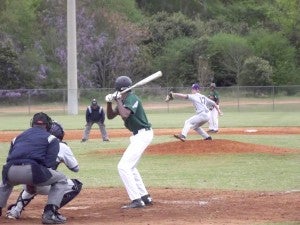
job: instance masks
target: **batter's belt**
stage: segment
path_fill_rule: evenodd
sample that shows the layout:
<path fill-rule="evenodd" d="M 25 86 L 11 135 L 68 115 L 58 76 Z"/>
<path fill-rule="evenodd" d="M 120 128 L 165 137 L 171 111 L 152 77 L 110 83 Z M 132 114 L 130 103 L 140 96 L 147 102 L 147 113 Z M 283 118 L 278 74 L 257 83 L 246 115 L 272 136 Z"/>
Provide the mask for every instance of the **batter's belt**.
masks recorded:
<path fill-rule="evenodd" d="M 151 130 L 151 127 L 145 127 L 147 128 L 143 128 L 138 130 L 132 133 L 135 135 L 141 131 L 147 131 Z"/>

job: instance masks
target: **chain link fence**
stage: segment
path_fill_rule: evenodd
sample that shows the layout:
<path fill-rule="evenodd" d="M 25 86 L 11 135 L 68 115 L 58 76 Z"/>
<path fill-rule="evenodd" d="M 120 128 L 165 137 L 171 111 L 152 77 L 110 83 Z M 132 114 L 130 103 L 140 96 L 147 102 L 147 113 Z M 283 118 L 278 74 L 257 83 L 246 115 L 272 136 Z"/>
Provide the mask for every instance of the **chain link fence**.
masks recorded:
<path fill-rule="evenodd" d="M 294 85 L 292 86 L 242 86 L 222 87 L 216 88 L 220 96 L 220 106 L 223 111 L 237 111 L 241 112 L 246 111 L 264 111 L 268 112 L 279 111 L 285 112 L 296 111 L 300 111 L 300 85 Z M 30 115 L 41 111 L 53 114 L 68 114 L 67 89 L 25 89 L 20 90 L 0 90 L 0 116 L 16 114 L 23 115 Z M 179 99 L 168 103 L 164 101 L 165 97 L 170 90 L 182 93 L 190 93 L 190 87 L 145 87 L 137 88 L 133 90 L 142 100 L 146 110 L 156 112 L 191 112 L 192 106 L 189 101 Z M 78 89 L 78 114 L 85 113 L 86 108 L 94 97 L 100 105 L 105 105 L 105 96 L 109 93 L 113 93 L 114 89 L 101 88 L 103 89 Z M 201 90 L 201 94 L 208 95 L 209 89 L 206 87 Z"/>

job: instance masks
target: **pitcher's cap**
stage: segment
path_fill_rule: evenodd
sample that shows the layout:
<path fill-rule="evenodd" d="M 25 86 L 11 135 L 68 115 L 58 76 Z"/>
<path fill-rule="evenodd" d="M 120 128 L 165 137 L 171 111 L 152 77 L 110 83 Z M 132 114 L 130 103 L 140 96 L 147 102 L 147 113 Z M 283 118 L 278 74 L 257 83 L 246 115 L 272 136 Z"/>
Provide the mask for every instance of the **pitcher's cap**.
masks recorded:
<path fill-rule="evenodd" d="M 195 83 L 192 85 L 192 89 L 196 90 L 200 90 L 200 85 L 196 83 Z"/>

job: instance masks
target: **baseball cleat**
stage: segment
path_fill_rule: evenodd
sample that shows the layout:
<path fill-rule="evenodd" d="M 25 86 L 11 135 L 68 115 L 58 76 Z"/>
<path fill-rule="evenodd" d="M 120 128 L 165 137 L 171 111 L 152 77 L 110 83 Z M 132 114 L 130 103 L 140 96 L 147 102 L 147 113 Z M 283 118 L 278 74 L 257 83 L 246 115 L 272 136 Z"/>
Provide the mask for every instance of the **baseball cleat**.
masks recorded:
<path fill-rule="evenodd" d="M 141 208 L 145 207 L 145 203 L 140 199 L 136 199 L 134 200 L 130 203 L 130 204 L 122 206 L 121 208 L 124 209 L 137 208 Z"/>
<path fill-rule="evenodd" d="M 210 137 L 208 137 L 203 140 L 212 140 L 212 137 L 208 136 Z"/>
<path fill-rule="evenodd" d="M 54 212 L 49 210 L 49 211 L 44 212 L 42 216 L 42 223 L 45 224 L 62 224 L 66 222 L 66 218 L 57 212 Z"/>
<path fill-rule="evenodd" d="M 153 205 L 153 201 L 150 195 L 148 194 L 141 197 L 141 198 L 143 202 L 144 202 L 146 206 L 151 205 Z"/>
<path fill-rule="evenodd" d="M 178 135 L 174 134 L 174 137 L 182 141 L 183 142 L 185 142 L 186 138 L 184 135 L 180 134 Z"/>

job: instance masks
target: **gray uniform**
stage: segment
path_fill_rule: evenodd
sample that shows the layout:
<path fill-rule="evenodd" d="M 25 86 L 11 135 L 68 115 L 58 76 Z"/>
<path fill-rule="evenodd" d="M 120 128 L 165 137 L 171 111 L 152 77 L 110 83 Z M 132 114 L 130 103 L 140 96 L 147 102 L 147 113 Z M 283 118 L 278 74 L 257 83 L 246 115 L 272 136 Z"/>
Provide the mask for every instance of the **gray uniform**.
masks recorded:
<path fill-rule="evenodd" d="M 204 138 L 204 139 L 209 137 L 209 135 L 200 127 L 204 124 L 209 121 L 209 110 L 208 108 L 212 105 L 214 105 L 214 102 L 205 96 L 199 93 L 196 93 L 192 94 L 188 94 L 188 100 L 192 101 L 193 104 L 195 108 L 196 114 L 185 121 L 184 126 L 181 133 L 183 135 L 186 137 L 190 129 L 193 129 Z"/>
<path fill-rule="evenodd" d="M 2 208 L 6 206 L 9 197 L 15 185 L 24 184 L 38 186 L 51 186 L 48 197 L 48 204 L 59 206 L 68 185 L 66 176 L 62 173 L 53 169 L 56 164 L 56 160 L 59 149 L 59 142 L 57 138 L 41 128 L 37 127 L 32 127 L 24 132 L 12 141 L 6 165 L 3 168 L 3 180 L 0 186 L 0 207 Z"/>

